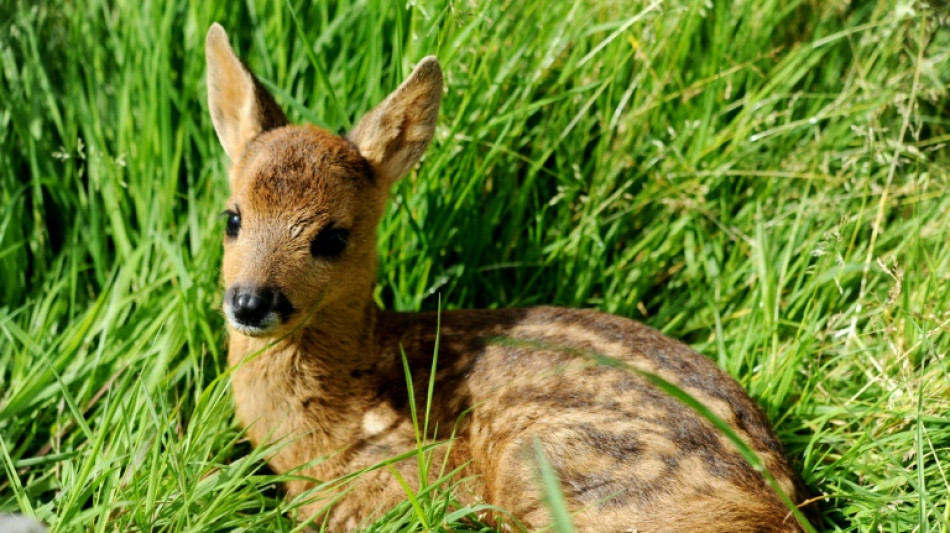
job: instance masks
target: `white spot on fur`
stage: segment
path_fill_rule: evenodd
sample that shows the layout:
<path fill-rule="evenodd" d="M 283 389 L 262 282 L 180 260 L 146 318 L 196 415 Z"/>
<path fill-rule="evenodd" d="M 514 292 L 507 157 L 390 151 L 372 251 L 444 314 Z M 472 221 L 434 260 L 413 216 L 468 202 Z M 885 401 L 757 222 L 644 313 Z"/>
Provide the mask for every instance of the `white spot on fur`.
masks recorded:
<path fill-rule="evenodd" d="M 369 436 L 375 435 L 385 430 L 390 425 L 392 417 L 380 412 L 379 410 L 373 410 L 366 413 L 363 417 L 363 428 L 365 433 Z"/>

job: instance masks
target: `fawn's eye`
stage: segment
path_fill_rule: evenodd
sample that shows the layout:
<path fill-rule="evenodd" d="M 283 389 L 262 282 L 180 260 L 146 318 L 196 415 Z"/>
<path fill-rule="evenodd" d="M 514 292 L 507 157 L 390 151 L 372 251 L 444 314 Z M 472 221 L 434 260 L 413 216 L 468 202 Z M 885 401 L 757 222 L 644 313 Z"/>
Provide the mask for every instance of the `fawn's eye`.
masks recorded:
<path fill-rule="evenodd" d="M 349 231 L 339 228 L 334 228 L 330 227 L 324 229 L 312 240 L 310 248 L 313 257 L 333 258 L 339 255 L 346 248 L 349 237 Z"/>
<path fill-rule="evenodd" d="M 226 234 L 230 237 L 237 237 L 241 224 L 241 218 L 239 213 L 232 211 L 228 210 L 223 214 L 227 216 L 226 227 Z"/>

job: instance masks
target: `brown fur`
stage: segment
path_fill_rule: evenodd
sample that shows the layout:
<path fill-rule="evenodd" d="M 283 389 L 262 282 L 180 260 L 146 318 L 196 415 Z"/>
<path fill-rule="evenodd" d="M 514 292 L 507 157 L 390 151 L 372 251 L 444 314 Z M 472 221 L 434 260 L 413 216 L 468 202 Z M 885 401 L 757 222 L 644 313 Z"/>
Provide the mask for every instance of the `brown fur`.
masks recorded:
<path fill-rule="evenodd" d="M 550 308 L 443 312 L 439 329 L 436 314 L 383 312 L 371 299 L 376 267 L 375 232 L 390 185 L 417 162 L 432 135 L 442 92 L 442 74 L 435 59 L 425 59 L 406 82 L 360 122 L 347 139 L 311 126 L 285 126 L 283 115 L 232 52 L 223 29 L 215 24 L 208 33 L 209 105 L 220 140 L 233 161 L 228 209 L 241 214 L 240 234 L 225 239 L 224 280 L 226 287 L 273 287 L 284 293 L 294 312 L 268 331 L 244 334 L 231 323 L 229 357 L 237 416 L 255 445 L 278 441 L 286 443 L 268 460 L 277 473 L 295 470 L 316 480 L 332 480 L 416 449 L 401 352 L 408 357 L 418 404 L 423 407 L 436 339 L 440 334 L 436 383 L 428 427 L 437 429 L 435 440 L 455 438 L 434 453 L 467 480 L 458 490 L 463 502 L 485 501 L 506 509 L 530 531 L 548 525 L 532 443 L 537 442 L 557 472 L 579 532 L 801 531 L 767 483 L 708 421 L 633 373 L 601 362 L 604 355 L 677 384 L 730 424 L 755 451 L 794 502 L 806 497 L 765 417 L 735 381 L 709 361 L 686 346 L 634 321 L 593 311 Z M 406 496 L 387 467 L 365 473 L 344 488 L 320 490 L 301 517 L 328 521 L 330 531 L 351 531 Z M 349 242 L 338 258 L 312 257 L 308 244 L 328 226 L 349 229 Z M 412 459 L 393 465 L 411 485 L 418 486 L 418 468 Z M 311 481 L 288 482 L 287 492 L 294 497 L 314 486 Z"/>

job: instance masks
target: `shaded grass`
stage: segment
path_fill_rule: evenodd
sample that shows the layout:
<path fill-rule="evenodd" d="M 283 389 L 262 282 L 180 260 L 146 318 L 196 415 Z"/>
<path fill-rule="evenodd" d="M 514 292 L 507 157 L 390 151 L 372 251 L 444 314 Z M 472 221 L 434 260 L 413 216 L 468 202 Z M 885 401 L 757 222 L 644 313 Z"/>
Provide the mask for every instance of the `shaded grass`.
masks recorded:
<path fill-rule="evenodd" d="M 381 271 L 376 297 L 388 309 L 491 307 L 541 304 L 593 307 L 640 319 L 692 344 L 733 374 L 765 409 L 810 487 L 827 496 L 828 531 L 947 531 L 950 527 L 950 375 L 948 348 L 948 110 L 950 36 L 946 12 L 919 2 L 629 2 L 411 2 L 405 5 L 371 0 L 314 3 L 263 1 L 232 6 L 90 1 L 41 3 L 6 1 L 0 9 L 0 128 L 0 461 L 0 511 L 34 514 L 59 530 L 293 530 L 292 508 L 275 489 L 281 479 L 263 470 L 263 451 L 250 451 L 231 420 L 217 282 L 226 162 L 205 111 L 203 37 L 214 19 L 228 28 L 237 50 L 274 91 L 291 118 L 345 128 L 397 84 L 421 56 L 437 54 L 446 69 L 447 91 L 435 140 L 420 168 L 397 185 L 380 232 Z M 405 530 L 420 526 L 408 501 L 372 530 Z M 460 528 L 458 512 L 434 515 Z M 434 494 L 427 505 L 434 510 L 451 495 Z"/>

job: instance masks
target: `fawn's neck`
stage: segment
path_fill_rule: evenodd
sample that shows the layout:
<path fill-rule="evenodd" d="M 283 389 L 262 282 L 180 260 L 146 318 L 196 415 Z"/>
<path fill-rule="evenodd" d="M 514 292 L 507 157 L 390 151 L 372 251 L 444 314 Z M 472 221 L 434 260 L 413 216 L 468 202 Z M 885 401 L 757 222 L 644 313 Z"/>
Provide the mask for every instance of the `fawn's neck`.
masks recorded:
<path fill-rule="evenodd" d="M 249 337 L 230 329 L 231 342 L 228 358 L 230 366 L 236 367 L 246 363 L 245 358 L 257 360 L 259 365 L 265 365 L 275 370 L 287 365 L 314 371 L 313 378 L 328 377 L 372 364 L 376 355 L 375 330 L 377 307 L 371 298 L 356 298 L 318 310 L 304 325 L 278 339 Z M 305 375 L 298 378 L 305 380 L 309 376 Z"/>
<path fill-rule="evenodd" d="M 374 380 L 377 354 L 374 331 L 377 309 L 371 297 L 358 302 L 352 300 L 342 305 L 329 306 L 313 316 L 307 325 L 280 340 L 247 337 L 232 330 L 228 358 L 233 369 L 232 382 L 237 417 L 248 430 L 248 435 L 255 444 L 308 434 L 306 449 L 310 458 L 301 458 L 291 453 L 299 448 L 289 448 L 272 458 L 276 470 L 281 471 L 341 448 L 351 442 L 359 427 L 360 415 L 373 400 L 376 388 Z M 326 468 L 333 466 L 327 461 Z"/>

